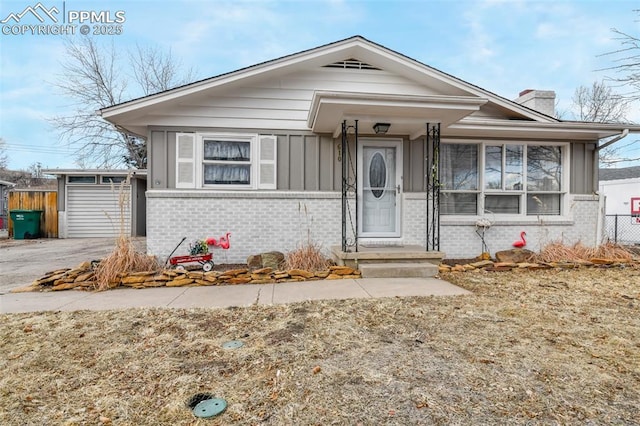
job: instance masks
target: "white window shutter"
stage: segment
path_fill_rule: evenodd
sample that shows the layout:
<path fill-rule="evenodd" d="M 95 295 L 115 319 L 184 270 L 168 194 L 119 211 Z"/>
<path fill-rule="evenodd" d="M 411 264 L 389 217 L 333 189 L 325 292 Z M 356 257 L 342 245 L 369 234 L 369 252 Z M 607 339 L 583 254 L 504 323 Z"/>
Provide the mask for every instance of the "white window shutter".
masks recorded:
<path fill-rule="evenodd" d="M 177 133 L 176 138 L 176 188 L 196 188 L 196 171 L 195 156 L 196 152 L 195 134 L 191 133 Z"/>
<path fill-rule="evenodd" d="M 258 189 L 277 189 L 277 176 L 276 172 L 277 152 L 277 137 L 273 135 L 260 135 L 258 143 L 259 150 L 258 159 Z"/>

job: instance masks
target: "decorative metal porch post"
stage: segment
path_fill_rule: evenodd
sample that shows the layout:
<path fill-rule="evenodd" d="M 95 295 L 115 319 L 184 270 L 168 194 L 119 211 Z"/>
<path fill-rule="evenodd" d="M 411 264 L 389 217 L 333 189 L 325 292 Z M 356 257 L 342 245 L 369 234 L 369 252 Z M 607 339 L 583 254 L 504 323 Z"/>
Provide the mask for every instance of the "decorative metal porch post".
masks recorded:
<path fill-rule="evenodd" d="M 440 144 L 440 123 L 432 124 L 426 122 L 426 132 L 424 152 L 425 152 L 425 180 L 426 202 L 426 251 L 440 251 L 440 210 L 439 206 L 440 186 L 440 170 L 439 166 Z"/>
<path fill-rule="evenodd" d="M 352 126 L 347 125 L 347 121 L 345 119 L 342 124 L 341 156 L 338 160 L 342 162 L 342 235 L 341 248 L 343 252 L 354 251 L 358 252 L 358 196 L 357 161 L 358 139 L 358 120 L 355 120 Z M 348 137 L 348 133 L 351 128 L 354 132 L 354 152 L 352 155 Z M 352 212 L 352 207 L 350 202 L 350 198 L 354 199 L 355 212 Z"/>

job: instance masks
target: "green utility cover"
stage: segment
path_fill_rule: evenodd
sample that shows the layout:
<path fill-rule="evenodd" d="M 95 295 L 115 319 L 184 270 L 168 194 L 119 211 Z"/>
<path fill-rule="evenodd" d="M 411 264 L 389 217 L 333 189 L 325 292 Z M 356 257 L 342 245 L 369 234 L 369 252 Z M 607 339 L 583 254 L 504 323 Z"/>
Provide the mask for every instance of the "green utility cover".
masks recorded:
<path fill-rule="evenodd" d="M 210 418 L 218 415 L 225 411 L 227 406 L 227 402 L 223 399 L 217 398 L 212 399 L 208 399 L 200 402 L 193 408 L 193 412 L 196 417 L 205 418 Z"/>

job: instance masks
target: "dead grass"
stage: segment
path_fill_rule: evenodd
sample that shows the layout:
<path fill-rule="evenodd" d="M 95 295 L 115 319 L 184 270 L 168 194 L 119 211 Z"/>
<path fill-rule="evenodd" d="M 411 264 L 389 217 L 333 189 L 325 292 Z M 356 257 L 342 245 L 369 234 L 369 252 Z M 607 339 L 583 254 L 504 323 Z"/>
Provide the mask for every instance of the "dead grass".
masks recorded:
<path fill-rule="evenodd" d="M 561 242 L 553 242 L 548 244 L 538 253 L 533 256 L 532 261 L 537 262 L 579 261 L 588 261 L 593 258 L 608 259 L 617 261 L 630 262 L 633 258 L 633 254 L 624 247 L 614 243 L 608 242 L 597 247 L 588 247 L 579 242 L 571 246 L 566 245 Z"/>
<path fill-rule="evenodd" d="M 448 279 L 474 292 L 471 296 L 310 302 L 287 305 L 205 310 L 140 309 L 100 312 L 59 312 L 3 315 L 0 331 L 0 425 L 89 424 L 148 425 L 400 425 L 515 424 L 637 425 L 640 391 L 640 270 L 583 268 L 576 270 L 513 271 L 500 273 L 472 272 L 448 275 Z M 227 411 L 214 420 L 196 420 L 184 404 L 196 393 L 209 393 L 228 400 Z M 231 339 L 242 339 L 246 346 L 237 350 L 223 350 L 220 345 Z"/>

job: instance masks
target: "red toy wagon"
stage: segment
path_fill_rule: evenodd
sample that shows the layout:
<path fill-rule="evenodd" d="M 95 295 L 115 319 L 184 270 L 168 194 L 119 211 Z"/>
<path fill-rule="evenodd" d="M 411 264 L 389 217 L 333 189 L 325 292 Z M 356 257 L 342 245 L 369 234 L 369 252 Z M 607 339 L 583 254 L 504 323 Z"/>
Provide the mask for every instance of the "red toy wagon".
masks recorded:
<path fill-rule="evenodd" d="M 206 253 L 206 254 L 175 256 L 169 259 L 170 264 L 178 269 L 185 269 L 181 264 L 189 263 L 193 263 L 197 262 L 202 265 L 202 269 L 206 272 L 213 270 L 214 263 L 212 260 L 213 256 L 212 253 Z"/>
<path fill-rule="evenodd" d="M 168 262 L 177 269 L 186 269 L 181 264 L 192 263 L 199 263 L 204 271 L 208 272 L 212 270 L 214 265 L 213 258 L 213 254 L 209 250 L 209 246 L 218 247 L 226 250 L 230 247 L 229 240 L 230 233 L 227 233 L 219 239 L 209 238 L 206 240 L 199 240 L 190 245 L 190 255 L 176 256 L 172 257 L 173 254 L 186 239 L 185 236 L 174 249 L 169 256 Z"/>

